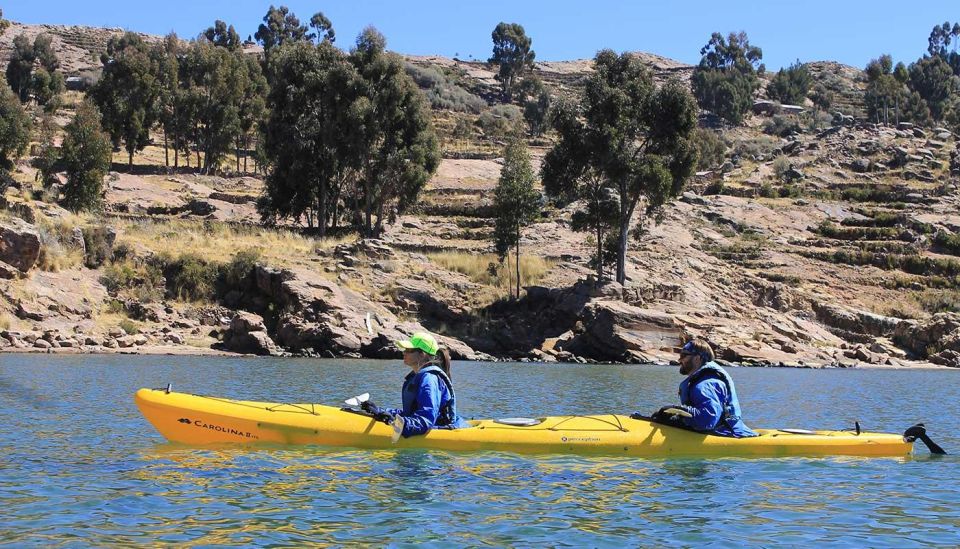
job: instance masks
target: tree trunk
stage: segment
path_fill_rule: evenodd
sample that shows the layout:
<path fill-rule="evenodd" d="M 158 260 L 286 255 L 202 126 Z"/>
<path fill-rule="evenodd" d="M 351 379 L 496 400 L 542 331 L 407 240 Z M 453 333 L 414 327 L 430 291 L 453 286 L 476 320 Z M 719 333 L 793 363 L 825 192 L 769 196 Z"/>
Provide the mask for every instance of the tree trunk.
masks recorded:
<path fill-rule="evenodd" d="M 134 154 L 133 150 L 128 149 L 128 165 L 131 169 L 132 168 L 133 162 L 133 158 Z"/>
<path fill-rule="evenodd" d="M 319 234 L 322 239 L 325 235 L 327 220 L 327 186 L 324 181 L 320 186 L 320 192 L 318 200 L 319 224 Z"/>
<path fill-rule="evenodd" d="M 163 128 L 164 143 L 165 161 L 165 168 L 169 174 L 169 153 L 168 144 L 167 131 L 165 125 Z"/>
<path fill-rule="evenodd" d="M 516 294 L 518 301 L 520 297 L 520 226 L 521 225 L 517 224 L 516 231 Z"/>

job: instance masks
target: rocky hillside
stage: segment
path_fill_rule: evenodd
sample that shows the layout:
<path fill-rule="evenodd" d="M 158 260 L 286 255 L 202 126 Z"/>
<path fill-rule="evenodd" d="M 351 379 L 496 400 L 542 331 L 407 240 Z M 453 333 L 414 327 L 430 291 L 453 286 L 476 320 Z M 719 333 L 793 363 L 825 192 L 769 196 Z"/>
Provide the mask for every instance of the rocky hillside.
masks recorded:
<path fill-rule="evenodd" d="M 627 286 L 593 280 L 588 239 L 570 228 L 572 210 L 548 207 L 522 239 L 525 292 L 520 299 L 509 299 L 507 269 L 498 268 L 492 248 L 492 196 L 500 168 L 493 72 L 483 64 L 436 57 L 408 57 L 412 71 L 423 71 L 447 93 L 423 89 L 433 103 L 445 157 L 416 210 L 396 218 L 379 240 L 359 240 L 351 233 L 319 240 L 297 228 L 260 228 L 254 205 L 263 177 L 255 172 L 200 176 L 188 168 L 166 174 L 162 147 L 148 146 L 129 171 L 120 152 L 107 182 L 106 209 L 100 216 L 76 216 L 53 204 L 37 184 L 29 156 L 19 161 L 3 197 L 0 233 L 0 348 L 17 351 L 224 352 L 383 357 L 396 356 L 391 341 L 422 326 L 441 335 L 458 357 L 536 360 L 644 362 L 671 360 L 681 339 L 699 335 L 711 341 L 724 360 L 748 364 L 827 366 L 960 365 L 960 199 L 956 137 L 949 130 L 874 126 L 863 119 L 861 70 L 829 62 L 812 63 L 811 73 L 834 93 L 836 114 L 812 112 L 752 116 L 744 127 L 719 129 L 727 154 L 716 166 L 704 166 L 682 196 L 668 207 L 663 221 L 629 249 Z M 0 58 L 17 32 L 52 32 L 67 73 L 91 70 L 112 30 L 14 25 L 0 39 Z M 538 63 L 535 70 L 555 96 L 574 96 L 591 70 L 588 61 Z M 641 54 L 658 79 L 689 79 L 691 66 L 650 54 Z M 186 274 L 220 264 L 222 287 L 198 299 Z M 549 135 L 529 142 L 537 163 L 552 143 Z M 57 120 L 63 126 L 79 96 L 71 93 Z M 454 130 L 466 120 L 470 135 Z"/>

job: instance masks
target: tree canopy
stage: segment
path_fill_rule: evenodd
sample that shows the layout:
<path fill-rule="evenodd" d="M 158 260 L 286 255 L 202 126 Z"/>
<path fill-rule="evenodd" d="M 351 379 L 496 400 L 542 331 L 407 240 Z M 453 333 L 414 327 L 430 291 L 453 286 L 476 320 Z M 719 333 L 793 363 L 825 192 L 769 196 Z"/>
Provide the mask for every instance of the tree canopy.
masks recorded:
<path fill-rule="evenodd" d="M 494 236 L 495 248 L 501 260 L 508 255 L 511 248 L 516 250 L 516 296 L 520 297 L 520 242 L 522 229 L 536 218 L 540 204 L 540 195 L 534 188 L 535 177 L 530 162 L 530 156 L 525 143 L 519 140 L 513 140 L 507 146 L 504 152 L 504 162 L 494 196 L 494 209 L 496 213 Z"/>
<path fill-rule="evenodd" d="M 750 44 L 746 32 L 729 33 L 726 39 L 721 33 L 713 33 L 710 40 L 700 51 L 702 57 L 692 76 L 692 87 L 694 95 L 701 108 L 706 109 L 734 124 L 739 124 L 752 105 L 755 93 L 760 87 L 758 73 L 763 72 L 762 57 L 762 49 Z"/>
<path fill-rule="evenodd" d="M 85 100 L 78 108 L 75 117 L 66 127 L 61 150 L 61 162 L 66 172 L 67 181 L 62 190 L 64 197 L 64 206 L 74 211 L 95 209 L 100 206 L 102 194 L 103 180 L 110 167 L 111 161 L 111 148 L 109 137 L 101 130 L 100 115 L 95 105 Z"/>
<path fill-rule="evenodd" d="M 504 95 L 509 98 L 512 93 L 515 82 L 523 77 L 524 73 L 532 68 L 536 53 L 531 49 L 532 39 L 526 35 L 523 26 L 513 23 L 500 22 L 492 32 L 493 48 L 493 54 L 489 61 L 500 66 L 496 78 L 501 82 Z"/>
<path fill-rule="evenodd" d="M 554 125 L 561 139 L 545 158 L 542 173 L 545 190 L 557 199 L 585 198 L 598 204 L 612 191 L 616 193 L 619 206 L 617 218 L 617 281 L 624 284 L 626 276 L 626 250 L 633 217 L 642 202 L 643 212 L 636 227 L 641 230 L 657 214 L 669 198 L 677 195 L 696 165 L 696 153 L 691 141 L 697 118 L 696 103 L 681 83 L 673 80 L 660 87 L 655 86 L 651 75 L 638 58 L 628 53 L 620 55 L 604 49 L 595 57 L 595 71 L 588 81 L 578 111 L 566 106 L 556 117 Z M 602 266 L 602 242 L 598 237 L 598 264 Z"/>
<path fill-rule="evenodd" d="M 102 114 L 103 127 L 111 137 L 114 147 L 119 147 L 122 142 L 128 154 L 128 163 L 132 165 L 134 153 L 143 149 L 149 142 L 149 131 L 157 119 L 157 108 L 160 91 L 156 59 L 151 57 L 149 46 L 136 33 L 128 32 L 123 35 L 111 38 L 107 46 L 107 52 L 101 56 L 103 73 L 98 83 L 91 91 L 91 96 Z"/>
<path fill-rule="evenodd" d="M 767 86 L 767 94 L 769 98 L 784 104 L 802 105 L 811 86 L 812 78 L 806 66 L 798 60 L 786 69 L 780 69 Z"/>
<path fill-rule="evenodd" d="M 15 93 L 10 88 L 0 85 L 0 169 L 10 169 L 13 160 L 20 156 L 25 151 L 30 139 L 31 121 Z"/>

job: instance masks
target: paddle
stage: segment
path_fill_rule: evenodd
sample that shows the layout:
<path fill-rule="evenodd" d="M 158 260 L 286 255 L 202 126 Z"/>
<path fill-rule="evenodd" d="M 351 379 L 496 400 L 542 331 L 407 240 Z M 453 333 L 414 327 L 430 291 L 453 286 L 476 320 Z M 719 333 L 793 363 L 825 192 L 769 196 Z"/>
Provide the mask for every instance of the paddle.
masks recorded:
<path fill-rule="evenodd" d="M 363 394 L 350 398 L 349 398 L 344 401 L 346 405 L 354 407 L 359 407 L 364 402 L 368 401 L 370 396 L 369 393 L 363 393 Z"/>
<path fill-rule="evenodd" d="M 394 432 L 391 437 L 392 443 L 396 443 L 401 436 L 405 423 L 403 416 L 395 415 L 390 425 L 392 426 Z M 348 406 L 355 407 L 360 407 L 363 402 L 368 402 L 370 397 L 369 393 L 363 393 L 363 394 L 347 399 L 343 402 Z"/>

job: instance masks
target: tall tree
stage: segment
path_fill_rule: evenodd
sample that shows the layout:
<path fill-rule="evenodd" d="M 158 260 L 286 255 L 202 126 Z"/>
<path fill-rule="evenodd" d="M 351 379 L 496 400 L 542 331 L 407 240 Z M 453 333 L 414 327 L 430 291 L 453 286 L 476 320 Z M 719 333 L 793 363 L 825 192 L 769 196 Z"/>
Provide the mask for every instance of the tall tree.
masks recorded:
<path fill-rule="evenodd" d="M 14 38 L 12 51 L 5 72 L 7 82 L 22 103 L 26 103 L 30 97 L 33 70 L 36 59 L 33 46 L 29 39 L 26 35 L 20 34 Z"/>
<path fill-rule="evenodd" d="M 229 51 L 238 51 L 242 46 L 240 37 L 232 25 L 227 25 L 223 20 L 216 20 L 213 26 L 206 29 L 201 36 L 214 45 L 220 47 L 227 49 Z"/>
<path fill-rule="evenodd" d="M 526 71 L 532 69 L 536 53 L 531 49 L 532 39 L 526 35 L 524 28 L 520 24 L 500 22 L 492 32 L 493 48 L 493 54 L 489 61 L 500 66 L 496 78 L 501 82 L 504 95 L 510 99 L 515 81 L 522 79 Z"/>
<path fill-rule="evenodd" d="M 696 164 L 696 153 L 691 141 L 697 118 L 697 109 L 692 97 L 678 81 L 671 81 L 657 89 L 650 73 L 638 58 L 628 53 L 620 55 L 605 49 L 595 57 L 595 71 L 587 82 L 578 116 L 562 115 L 558 130 L 561 140 L 545 158 L 543 172 L 545 188 L 554 196 L 570 196 L 583 180 L 599 181 L 598 188 L 610 187 L 615 190 L 619 200 L 619 219 L 617 249 L 617 281 L 623 284 L 626 278 L 626 251 L 633 217 L 642 202 L 643 212 L 636 227 L 638 233 L 659 212 L 668 199 L 679 194 Z"/>
<path fill-rule="evenodd" d="M 3 34 L 10 25 L 10 21 L 7 20 L 3 18 L 3 12 L 1 8 L 0 11 L 0 34 Z"/>
<path fill-rule="evenodd" d="M 245 68 L 239 53 L 232 53 L 225 48 L 215 46 L 209 42 L 201 40 L 192 43 L 181 63 L 185 68 L 183 75 L 190 91 L 194 113 L 194 138 L 198 152 L 204 152 L 202 170 L 206 175 L 217 169 L 219 163 L 232 148 L 240 131 L 240 119 L 239 106 L 245 84 Z"/>
<path fill-rule="evenodd" d="M 898 73 L 894 71 L 893 61 L 891 55 L 884 55 L 869 62 L 865 70 L 868 81 L 865 97 L 868 117 L 878 122 L 888 123 L 892 118 L 895 122 L 899 121 L 902 107 L 906 101 L 907 92 L 901 77 L 897 77 Z"/>
<path fill-rule="evenodd" d="M 10 88 L 0 85 L 0 169 L 6 170 L 12 168 L 12 161 L 20 156 L 25 151 L 30 139 L 31 125 L 31 119 L 24 109 L 18 98 Z"/>
<path fill-rule="evenodd" d="M 107 46 L 107 52 L 101 56 L 103 71 L 101 78 L 90 94 L 101 113 L 103 127 L 109 134 L 114 147 L 119 147 L 121 140 L 128 154 L 128 164 L 132 166 L 134 153 L 144 149 L 149 142 L 149 131 L 156 120 L 158 112 L 158 99 L 161 90 L 157 76 L 160 71 L 154 65 L 155 60 L 150 54 L 150 47 L 136 33 L 128 32 L 123 35 L 111 38 Z"/>
<path fill-rule="evenodd" d="M 247 155 L 258 126 L 264 118 L 266 111 L 266 96 L 269 89 L 267 82 L 260 65 L 257 60 L 249 56 L 241 56 L 239 60 L 242 85 L 238 95 L 238 119 L 239 129 L 236 140 L 237 156 L 237 171 L 241 172 L 240 161 L 241 149 L 243 152 L 243 172 L 247 172 Z"/>
<path fill-rule="evenodd" d="M 369 27 L 362 32 L 350 54 L 350 59 L 360 76 L 359 97 L 351 108 L 357 146 L 363 151 L 360 178 L 364 207 L 364 230 L 369 235 L 379 233 L 385 220 L 385 209 L 394 203 L 399 213 L 414 202 L 421 189 L 438 166 L 440 158 L 438 142 L 432 126 L 430 112 L 418 87 L 405 70 L 403 60 L 398 56 L 385 50 L 386 40 L 376 29 Z"/>
<path fill-rule="evenodd" d="M 331 22 L 322 12 L 317 12 L 311 17 L 310 26 L 314 31 L 312 37 L 316 39 L 318 44 L 325 41 L 332 43 L 335 41 L 335 32 Z"/>
<path fill-rule="evenodd" d="M 943 119 L 952 102 L 960 91 L 960 78 L 954 72 L 946 60 L 939 56 L 925 56 L 909 66 L 909 87 L 919 94 L 927 104 L 933 119 L 938 121 Z"/>
<path fill-rule="evenodd" d="M 265 223 L 285 218 L 299 220 L 304 217 L 309 227 L 318 227 L 322 236 L 329 224 L 336 224 L 341 189 L 360 163 L 360 152 L 351 134 L 356 130 L 350 120 L 350 114 L 356 97 L 358 73 L 342 52 L 327 42 L 316 46 L 306 43 L 287 44 L 276 49 L 267 62 L 268 79 L 272 82 L 267 100 L 267 117 L 261 128 L 261 146 L 269 164 L 264 193 L 258 203 L 258 209 Z"/>
<path fill-rule="evenodd" d="M 254 36 L 263 47 L 265 53 L 268 57 L 273 48 L 287 43 L 310 39 L 307 27 L 301 24 L 299 19 L 284 5 L 276 9 L 272 4 L 263 19 L 264 23 L 260 24 Z"/>
<path fill-rule="evenodd" d="M 62 164 L 66 170 L 67 181 L 63 188 L 65 207 L 75 211 L 95 209 L 100 207 L 103 179 L 109 169 L 111 161 L 111 148 L 109 137 L 101 130 L 100 115 L 95 105 L 85 100 L 78 109 L 74 118 L 66 127 L 62 147 Z"/>
<path fill-rule="evenodd" d="M 730 33 L 725 39 L 721 33 L 713 33 L 710 40 L 700 51 L 702 57 L 692 76 L 692 86 L 693 92 L 700 106 L 735 124 L 740 124 L 753 103 L 754 94 L 760 85 L 757 73 L 763 73 L 762 50 L 750 44 L 746 32 Z"/>
<path fill-rule="evenodd" d="M 508 144 L 504 153 L 504 161 L 494 198 L 494 207 L 496 214 L 494 237 L 496 250 L 501 259 L 508 256 L 510 249 L 514 247 L 516 254 L 516 297 L 520 297 L 520 250 L 521 230 L 535 219 L 540 205 L 540 195 L 534 188 L 534 174 L 531 166 L 529 153 L 524 142 L 517 139 Z"/>
<path fill-rule="evenodd" d="M 157 84 L 159 89 L 157 99 L 157 116 L 163 133 L 165 161 L 165 167 L 169 168 L 169 145 L 176 132 L 177 108 L 177 98 L 179 91 L 179 60 L 182 50 L 179 38 L 172 32 L 165 37 L 163 42 L 152 47 L 150 52 L 153 59 L 152 65 L 157 71 Z"/>
<path fill-rule="evenodd" d="M 768 85 L 767 92 L 768 97 L 781 103 L 798 105 L 803 103 L 809 90 L 812 80 L 806 65 L 797 61 L 786 69 L 780 69 Z"/>

